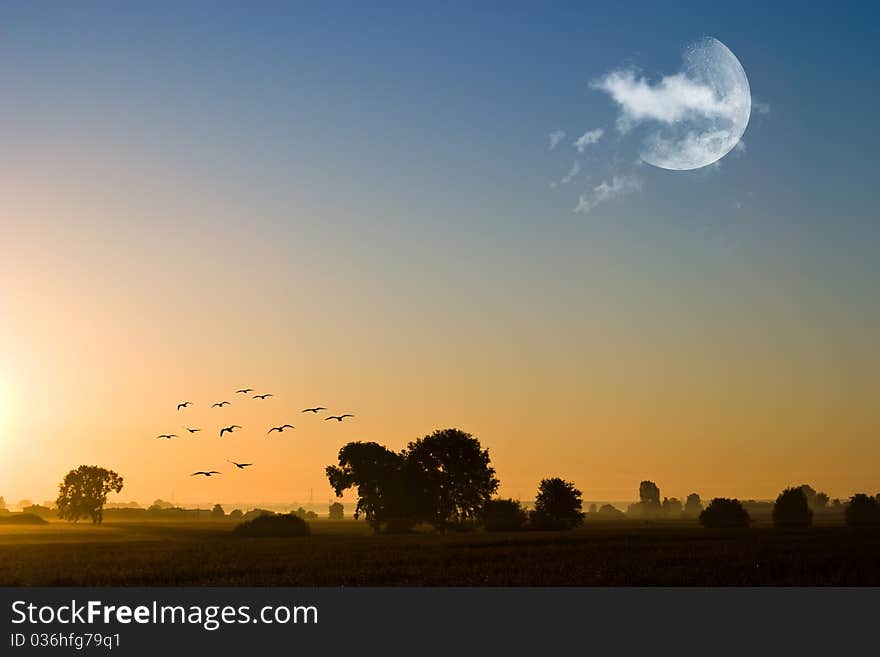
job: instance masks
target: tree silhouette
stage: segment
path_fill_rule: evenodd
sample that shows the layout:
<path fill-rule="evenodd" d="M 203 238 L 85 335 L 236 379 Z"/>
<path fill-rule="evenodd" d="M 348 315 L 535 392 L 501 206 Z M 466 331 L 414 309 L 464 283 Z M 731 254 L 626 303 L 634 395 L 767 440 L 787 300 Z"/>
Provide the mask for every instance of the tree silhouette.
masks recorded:
<path fill-rule="evenodd" d="M 714 498 L 706 508 L 699 514 L 699 521 L 704 527 L 713 528 L 746 527 L 750 524 L 751 520 L 748 513 L 737 499 L 719 498 Z"/>
<path fill-rule="evenodd" d="M 338 502 L 334 502 L 329 505 L 329 518 L 332 520 L 342 520 L 344 517 L 344 505 Z"/>
<path fill-rule="evenodd" d="M 375 442 L 358 442 L 345 444 L 339 452 L 338 465 L 325 468 L 328 479 L 337 496 L 353 486 L 357 488 L 358 501 L 354 514 L 356 518 L 363 514 L 375 531 L 407 531 L 420 522 L 430 523 L 437 528 L 460 525 L 477 519 L 498 486 L 487 450 L 482 449 L 478 440 L 469 434 L 456 429 L 440 430 L 409 444 L 405 450 L 396 453 Z"/>
<path fill-rule="evenodd" d="M 532 514 L 532 523 L 536 528 L 547 529 L 559 529 L 570 528 L 579 524 L 583 521 L 581 491 L 576 488 L 574 483 L 556 477 L 542 480 L 539 485 L 538 493 L 535 502 L 535 509 Z"/>
<path fill-rule="evenodd" d="M 345 490 L 356 486 L 358 499 L 354 514 L 355 519 L 363 514 L 370 525 L 377 531 L 391 519 L 397 519 L 398 523 L 406 519 L 410 527 L 416 525 L 417 517 L 413 505 L 419 491 L 408 491 L 404 457 L 374 442 L 352 442 L 343 446 L 338 453 L 338 466 L 327 466 L 326 471 L 329 483 L 340 498 Z"/>
<path fill-rule="evenodd" d="M 670 518 L 680 518 L 682 514 L 682 504 L 678 498 L 664 498 L 662 505 L 662 512 L 665 517 Z"/>
<path fill-rule="evenodd" d="M 809 508 L 813 510 L 819 510 L 827 507 L 829 500 L 829 496 L 823 492 L 818 492 L 811 486 L 807 484 L 804 484 L 799 487 L 804 494 Z"/>
<path fill-rule="evenodd" d="M 431 517 L 425 518 L 437 528 L 465 523 L 476 519 L 497 489 L 499 482 L 490 463 L 489 454 L 472 435 L 457 429 L 443 429 L 433 433 L 409 444 L 401 456 L 407 463 L 407 471 L 416 481 L 418 489 L 424 492 L 426 508 Z"/>
<path fill-rule="evenodd" d="M 243 516 L 243 512 L 239 509 L 233 509 L 229 514 L 229 518 L 235 520 L 240 520 Z"/>
<path fill-rule="evenodd" d="M 110 491 L 119 493 L 123 487 L 123 478 L 114 471 L 96 466 L 89 466 L 81 465 L 75 470 L 69 471 L 59 486 L 59 493 L 56 503 L 59 517 L 75 522 L 82 518 L 90 518 L 94 524 L 101 524 L 103 517 L 103 506 Z"/>
<path fill-rule="evenodd" d="M 687 496 L 684 511 L 685 516 L 695 518 L 697 518 L 703 509 L 702 503 L 699 494 L 695 493 L 692 493 Z"/>
<path fill-rule="evenodd" d="M 511 499 L 492 499 L 485 504 L 482 515 L 484 525 L 486 530 L 491 532 L 500 531 L 517 531 L 523 528 L 528 518 L 528 514 L 518 501 Z"/>
<path fill-rule="evenodd" d="M 779 528 L 801 528 L 808 527 L 812 524 L 813 512 L 808 505 L 807 496 L 801 486 L 797 488 L 788 488 L 781 492 L 773 506 L 772 517 L 774 525 Z"/>
<path fill-rule="evenodd" d="M 880 527 L 880 501 L 865 494 L 860 493 L 853 496 L 846 507 L 845 512 L 845 519 L 848 526 L 857 528 L 868 527 Z"/>
<path fill-rule="evenodd" d="M 3 496 L 0 496 L 0 510 L 6 510 L 6 505 L 5 500 Z"/>
<path fill-rule="evenodd" d="M 212 510 L 211 514 L 213 518 L 218 519 L 222 519 L 226 517 L 225 512 L 223 508 L 220 504 L 215 504 Z"/>

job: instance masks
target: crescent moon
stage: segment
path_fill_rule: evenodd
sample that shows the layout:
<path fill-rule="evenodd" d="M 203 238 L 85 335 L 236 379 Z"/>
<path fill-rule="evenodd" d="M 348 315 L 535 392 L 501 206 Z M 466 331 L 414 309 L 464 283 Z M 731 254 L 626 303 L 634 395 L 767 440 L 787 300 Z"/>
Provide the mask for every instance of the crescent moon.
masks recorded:
<path fill-rule="evenodd" d="M 692 113 L 681 121 L 662 127 L 646 138 L 640 156 L 643 161 L 656 167 L 671 170 L 692 170 L 709 165 L 721 159 L 739 143 L 747 127 L 751 112 L 751 96 L 749 83 L 743 67 L 730 49 L 714 37 L 706 37 L 689 46 L 685 52 L 683 73 L 687 79 L 711 91 L 713 100 L 704 111 Z"/>

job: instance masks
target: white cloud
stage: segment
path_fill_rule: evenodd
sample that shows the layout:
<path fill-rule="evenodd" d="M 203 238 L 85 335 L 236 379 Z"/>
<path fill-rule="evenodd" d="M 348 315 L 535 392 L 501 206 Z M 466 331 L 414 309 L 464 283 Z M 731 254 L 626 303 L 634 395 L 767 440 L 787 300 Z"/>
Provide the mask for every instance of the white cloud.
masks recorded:
<path fill-rule="evenodd" d="M 769 104 L 765 102 L 759 101 L 752 99 L 752 109 L 759 114 L 765 115 L 770 113 L 771 109 Z"/>
<path fill-rule="evenodd" d="M 683 66 L 678 73 L 664 76 L 655 81 L 646 79 L 631 68 L 614 70 L 590 83 L 592 88 L 607 93 L 620 109 L 615 126 L 621 134 L 643 124 L 647 129 L 640 133 L 643 140 L 640 156 L 647 164 L 670 170 L 692 170 L 714 163 L 732 150 L 744 134 L 751 115 L 751 92 L 745 72 L 733 53 L 717 39 L 707 37 L 689 46 L 683 54 Z"/>
<path fill-rule="evenodd" d="M 552 150 L 566 137 L 566 132 L 562 130 L 557 130 L 549 133 L 549 149 Z"/>
<path fill-rule="evenodd" d="M 600 140 L 604 133 L 604 129 L 598 128 L 586 132 L 572 144 L 575 146 L 579 153 L 583 153 L 587 146 L 594 144 Z"/>
<path fill-rule="evenodd" d="M 592 189 L 589 193 L 581 195 L 577 206 L 574 210 L 575 213 L 588 213 L 598 205 L 602 203 L 641 189 L 641 181 L 634 176 L 630 175 L 624 176 L 613 176 L 610 182 L 604 181 Z"/>
<path fill-rule="evenodd" d="M 663 77 L 658 84 L 652 85 L 643 77 L 637 78 L 632 70 L 613 71 L 602 78 L 591 83 L 591 87 L 608 93 L 623 111 L 617 121 L 617 129 L 624 133 L 639 121 L 652 120 L 665 124 L 671 124 L 695 117 L 735 120 L 741 111 L 736 96 L 719 97 L 711 87 L 691 79 L 682 73 Z"/>
<path fill-rule="evenodd" d="M 566 184 L 570 182 L 580 173 L 581 169 L 580 162 L 576 160 L 567 174 L 558 181 L 551 182 L 551 187 L 554 188 L 559 185 Z"/>

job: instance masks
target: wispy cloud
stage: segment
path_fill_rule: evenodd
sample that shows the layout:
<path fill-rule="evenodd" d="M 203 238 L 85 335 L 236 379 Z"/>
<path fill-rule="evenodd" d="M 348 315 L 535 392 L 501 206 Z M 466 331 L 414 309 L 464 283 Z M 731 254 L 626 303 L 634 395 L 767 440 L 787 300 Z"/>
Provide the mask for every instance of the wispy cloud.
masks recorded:
<path fill-rule="evenodd" d="M 580 196 L 578 204 L 574 210 L 575 213 L 580 213 L 584 214 L 588 213 L 600 204 L 641 189 L 641 181 L 636 177 L 632 175 L 625 175 L 621 176 L 613 176 L 610 182 L 604 181 L 595 187 L 589 192 Z"/>
<path fill-rule="evenodd" d="M 562 130 L 557 130 L 549 133 L 549 149 L 552 150 L 566 137 L 566 132 Z"/>
<path fill-rule="evenodd" d="M 573 144 L 579 153 L 583 153 L 587 146 L 594 144 L 600 140 L 604 133 L 604 129 L 599 128 L 585 132 L 581 137 L 579 137 Z"/>
<path fill-rule="evenodd" d="M 568 173 L 559 180 L 551 183 L 551 188 L 554 188 L 560 185 L 566 184 L 570 182 L 580 173 L 581 169 L 580 162 L 576 160 L 573 164 Z"/>
<path fill-rule="evenodd" d="M 752 99 L 752 110 L 759 114 L 765 115 L 770 113 L 771 109 L 769 104 L 765 102 Z"/>

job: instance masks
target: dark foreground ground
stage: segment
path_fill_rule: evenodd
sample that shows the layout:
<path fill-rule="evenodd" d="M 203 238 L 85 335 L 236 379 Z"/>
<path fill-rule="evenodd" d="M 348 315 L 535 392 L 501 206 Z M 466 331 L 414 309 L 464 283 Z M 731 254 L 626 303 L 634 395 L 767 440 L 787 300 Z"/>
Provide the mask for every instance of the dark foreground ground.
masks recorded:
<path fill-rule="evenodd" d="M 55 523 L 40 527 L 0 527 L 0 585 L 96 585 L 157 586 L 161 585 L 352 586 L 410 585 L 454 586 L 525 585 L 880 585 L 880 534 L 859 534 L 841 526 L 816 527 L 808 531 L 786 532 L 763 526 L 747 530 L 707 531 L 693 523 L 670 523 L 651 526 L 631 523 L 591 524 L 571 532 L 482 533 L 435 535 L 372 536 L 362 522 L 315 521 L 311 537 L 287 539 L 242 539 L 231 536 L 231 523 L 119 523 L 96 527 Z"/>

